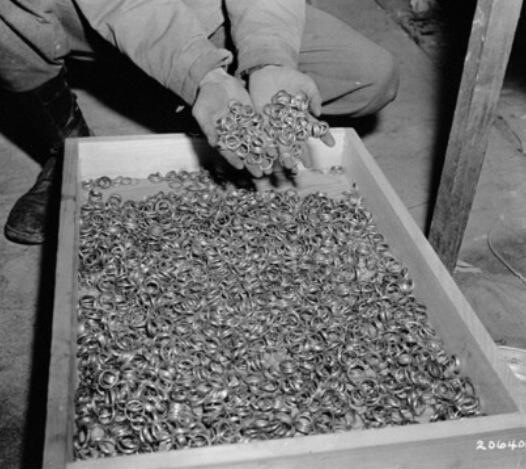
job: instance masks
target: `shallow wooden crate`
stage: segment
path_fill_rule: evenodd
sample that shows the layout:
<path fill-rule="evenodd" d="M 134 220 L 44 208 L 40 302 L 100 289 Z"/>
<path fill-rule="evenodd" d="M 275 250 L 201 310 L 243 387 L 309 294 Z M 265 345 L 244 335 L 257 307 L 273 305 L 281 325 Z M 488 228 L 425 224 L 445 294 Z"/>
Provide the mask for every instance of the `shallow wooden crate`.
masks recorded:
<path fill-rule="evenodd" d="M 302 192 L 321 190 L 335 195 L 356 182 L 367 206 L 396 256 L 408 267 L 416 285 L 415 296 L 427 305 L 430 319 L 444 341 L 447 350 L 461 357 L 464 373 L 470 376 L 482 401 L 485 416 L 451 421 L 274 440 L 81 461 L 73 461 L 73 401 L 76 379 L 76 285 L 79 209 L 84 195 L 79 182 L 104 175 L 143 178 L 155 170 L 164 173 L 173 169 L 197 169 L 200 165 L 209 166 L 219 159 L 203 142 L 178 135 L 75 139 L 67 142 L 63 181 L 47 412 L 45 444 L 43 459 L 45 468 L 156 468 L 286 468 L 471 467 L 526 467 L 526 422 L 524 418 L 525 403 L 518 382 L 506 365 L 490 337 L 355 132 L 351 130 L 334 129 L 337 145 L 330 150 L 318 143 L 311 145 L 317 168 L 343 165 L 345 173 L 335 177 L 323 171 L 300 171 L 296 186 Z M 123 195 L 137 198 L 153 190 L 150 186 L 139 184 L 122 188 Z"/>

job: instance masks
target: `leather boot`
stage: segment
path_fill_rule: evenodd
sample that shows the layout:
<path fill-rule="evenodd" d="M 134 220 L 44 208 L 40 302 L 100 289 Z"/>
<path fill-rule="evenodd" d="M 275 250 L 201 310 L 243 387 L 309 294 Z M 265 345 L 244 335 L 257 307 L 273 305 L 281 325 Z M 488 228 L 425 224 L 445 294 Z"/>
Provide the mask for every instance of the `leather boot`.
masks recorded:
<path fill-rule="evenodd" d="M 6 237 L 11 241 L 24 244 L 39 244 L 44 242 L 48 234 L 54 231 L 55 226 L 49 226 L 51 221 L 55 219 L 58 212 L 60 196 L 60 175 L 65 139 L 69 137 L 80 137 L 92 135 L 77 104 L 76 97 L 69 87 L 64 72 L 58 76 L 36 89 L 31 91 L 17 94 L 14 100 L 23 107 L 27 119 L 38 124 L 40 132 L 37 138 L 41 138 L 44 151 L 43 168 L 32 188 L 17 200 L 10 212 L 4 229 Z"/>

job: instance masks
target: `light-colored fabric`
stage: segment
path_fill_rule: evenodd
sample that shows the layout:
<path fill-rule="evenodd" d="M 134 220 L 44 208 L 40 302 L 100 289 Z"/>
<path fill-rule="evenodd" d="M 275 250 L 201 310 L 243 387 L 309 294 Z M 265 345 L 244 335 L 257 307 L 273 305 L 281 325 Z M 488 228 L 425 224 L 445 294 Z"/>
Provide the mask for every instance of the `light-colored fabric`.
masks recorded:
<path fill-rule="evenodd" d="M 91 26 L 109 42 L 114 45 L 148 74 L 190 103 L 194 101 L 199 82 L 206 73 L 212 69 L 228 65 L 232 60 L 232 55 L 228 50 L 215 47 L 207 38 L 207 33 L 202 23 L 191 7 L 181 0 L 77 0 L 77 5 Z M 210 4 L 217 4 L 215 0 Z"/>
<path fill-rule="evenodd" d="M 67 38 L 56 11 L 54 0 L 0 0 L 0 86 L 14 91 L 24 91 L 50 80 L 59 74 L 63 64 L 63 58 L 69 51 Z"/>
<path fill-rule="evenodd" d="M 1 0 L 0 5 L 0 50 L 0 69 L 5 69 L 4 75 L 10 73 L 16 75 L 18 82 L 5 78 L 5 82 L 10 81 L 11 88 L 22 92 L 24 87 L 35 87 L 41 83 L 26 84 L 22 74 L 32 64 L 33 77 L 43 82 L 48 76 L 45 72 L 56 75 L 62 59 L 82 37 L 82 20 L 75 21 L 74 17 L 79 16 L 106 40 L 116 47 L 148 74 L 189 103 L 194 101 L 199 82 L 206 73 L 214 68 L 227 66 L 233 60 L 231 51 L 214 46 L 207 38 L 225 22 L 223 11 L 227 10 L 238 55 L 239 70 L 263 63 L 296 65 L 303 29 L 305 0 L 160 0 L 32 0 Z"/>
<path fill-rule="evenodd" d="M 233 42 L 237 49 L 238 73 L 259 65 L 270 64 L 297 67 L 305 22 L 305 0 L 225 0 L 231 25 Z"/>
<path fill-rule="evenodd" d="M 324 114 L 345 114 L 358 116 L 374 112 L 394 98 L 398 80 L 392 56 L 387 52 L 337 18 L 305 4 L 305 0 L 74 0 L 33 0 L 0 0 L 0 86 L 13 91 L 25 91 L 35 88 L 59 73 L 65 56 L 71 52 L 93 53 L 89 37 L 100 35 L 128 56 L 147 73 L 189 103 L 193 103 L 198 84 L 208 70 L 230 63 L 235 52 L 238 73 L 261 64 L 288 65 L 310 75 L 318 85 L 322 97 Z"/>
<path fill-rule="evenodd" d="M 323 103 L 322 112 L 326 115 L 346 115 L 357 117 L 373 113 L 377 111 L 395 98 L 398 87 L 398 72 L 393 55 L 367 38 L 344 22 L 327 13 L 312 7 L 307 7 L 305 28 L 302 40 L 299 61 L 299 70 L 310 75 L 318 86 Z"/>

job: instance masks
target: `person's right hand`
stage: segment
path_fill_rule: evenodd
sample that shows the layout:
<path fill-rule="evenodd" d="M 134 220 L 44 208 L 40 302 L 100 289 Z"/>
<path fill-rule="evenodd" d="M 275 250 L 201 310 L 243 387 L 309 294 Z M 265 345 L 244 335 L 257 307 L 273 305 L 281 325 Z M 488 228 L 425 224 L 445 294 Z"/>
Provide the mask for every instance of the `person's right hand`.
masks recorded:
<path fill-rule="evenodd" d="M 211 146 L 217 147 L 218 139 L 216 124 L 219 119 L 228 113 L 230 101 L 238 101 L 245 105 L 253 106 L 252 101 L 242 81 L 230 75 L 222 69 L 218 68 L 207 73 L 200 83 L 197 97 L 192 109 L 192 115 L 196 120 Z M 250 173 L 256 177 L 262 176 L 262 169 L 257 165 L 246 165 L 236 154 L 231 151 L 219 149 L 220 154 L 233 166 L 238 169 L 242 169 L 245 166 Z"/>

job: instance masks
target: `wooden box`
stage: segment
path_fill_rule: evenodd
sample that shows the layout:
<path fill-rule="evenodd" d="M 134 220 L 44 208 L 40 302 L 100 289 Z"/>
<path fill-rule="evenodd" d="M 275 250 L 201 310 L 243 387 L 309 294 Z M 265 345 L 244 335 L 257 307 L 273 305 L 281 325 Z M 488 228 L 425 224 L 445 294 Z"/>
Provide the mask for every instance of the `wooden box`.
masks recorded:
<path fill-rule="evenodd" d="M 201 141 L 177 135 L 76 139 L 67 142 L 63 181 L 50 370 L 44 456 L 44 468 L 117 468 L 285 468 L 474 467 L 526 467 L 526 429 L 524 415 L 525 402 L 518 382 L 498 353 L 496 346 L 400 200 L 353 130 L 334 129 L 337 145 L 331 150 L 316 142 L 311 144 L 317 167 L 344 166 L 344 173 L 336 176 L 323 171 L 299 171 L 298 183 L 299 192 L 322 190 L 329 193 L 338 192 L 356 182 L 367 206 L 395 254 L 409 269 L 416 282 L 416 297 L 427 305 L 431 322 L 442 338 L 449 352 L 457 354 L 463 363 L 463 372 L 471 377 L 481 398 L 485 416 L 449 421 L 266 441 L 73 462 L 72 447 L 73 413 L 76 367 L 75 359 L 76 327 L 76 284 L 79 208 L 85 193 L 81 188 L 80 181 L 101 176 L 144 178 L 155 170 L 164 173 L 173 169 L 197 169 L 200 164 L 211 164 L 219 158 Z M 125 191 L 135 191 L 136 198 L 145 188 L 129 186 Z"/>

